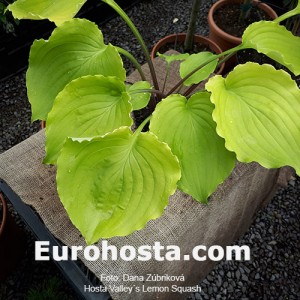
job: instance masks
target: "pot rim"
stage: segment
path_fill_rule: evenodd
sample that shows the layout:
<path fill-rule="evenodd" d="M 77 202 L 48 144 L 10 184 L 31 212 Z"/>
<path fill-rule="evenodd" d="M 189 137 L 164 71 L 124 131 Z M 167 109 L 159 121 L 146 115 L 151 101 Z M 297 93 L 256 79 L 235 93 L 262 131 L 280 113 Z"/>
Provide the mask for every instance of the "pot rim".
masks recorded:
<path fill-rule="evenodd" d="M 217 2 L 213 4 L 209 10 L 208 17 L 208 22 L 214 29 L 218 34 L 222 35 L 231 42 L 237 44 L 237 45 L 241 43 L 242 42 L 242 38 L 240 37 L 236 37 L 226 32 L 222 29 L 218 27 L 214 20 L 213 16 L 216 10 L 226 5 L 236 3 L 240 3 L 244 0 L 218 0 Z M 257 6 L 264 11 L 272 18 L 274 19 L 278 17 L 278 16 L 274 10 L 268 5 L 257 0 L 253 0 L 256 6 Z"/>
<path fill-rule="evenodd" d="M 0 237 L 1 237 L 4 231 L 5 226 L 7 218 L 7 204 L 1 191 L 0 194 L 0 201 L 2 204 L 2 220 L 0 224 Z"/>

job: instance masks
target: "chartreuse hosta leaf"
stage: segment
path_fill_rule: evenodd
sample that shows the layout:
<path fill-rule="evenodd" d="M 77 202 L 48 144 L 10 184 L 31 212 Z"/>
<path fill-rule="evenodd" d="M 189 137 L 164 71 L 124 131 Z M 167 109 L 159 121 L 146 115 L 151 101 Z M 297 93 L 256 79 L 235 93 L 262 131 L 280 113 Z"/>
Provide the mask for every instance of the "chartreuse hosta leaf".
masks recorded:
<path fill-rule="evenodd" d="M 130 101 L 134 110 L 138 110 L 143 108 L 147 106 L 150 99 L 151 94 L 147 92 L 139 92 L 142 90 L 146 90 L 151 89 L 151 86 L 149 82 L 145 81 L 139 81 L 129 86 L 127 86 L 127 91 L 131 97 Z"/>
<path fill-rule="evenodd" d="M 112 133 L 88 140 L 78 141 L 70 139 L 67 140 L 58 159 L 57 180 L 58 192 L 61 200 L 75 226 L 79 229 L 88 243 L 93 243 L 102 238 L 109 238 L 115 236 L 124 236 L 143 228 L 149 220 L 159 217 L 168 203 L 168 197 L 175 192 L 177 182 L 180 178 L 180 167 L 177 158 L 172 153 L 167 144 L 160 142 L 153 133 L 132 133 L 128 127 L 121 127 Z"/>
<path fill-rule="evenodd" d="M 58 26 L 62 24 L 65 21 L 72 19 L 80 9 L 87 0 L 70 0 L 66 1 L 56 0 L 18 0 L 8 6 L 8 10 L 12 12 L 14 17 L 18 19 L 31 19 L 35 20 L 48 19 L 54 22 Z"/>
<path fill-rule="evenodd" d="M 105 77 L 101 75 L 90 75 L 73 80 L 59 93 L 54 102 L 53 107 L 48 116 L 46 130 L 46 156 L 44 162 L 54 164 L 67 137 L 74 137 L 78 138 L 91 137 L 104 134 L 112 131 L 122 126 L 129 126 L 133 123 L 130 114 L 132 107 L 129 101 L 130 98 L 125 88 L 125 84 L 116 77 Z"/>
<path fill-rule="evenodd" d="M 160 58 L 164 59 L 167 63 L 169 65 L 174 61 L 181 61 L 186 59 L 190 56 L 189 55 L 188 53 L 178 54 L 162 54 L 158 52 L 157 54 Z"/>
<path fill-rule="evenodd" d="M 54 30 L 48 41 L 42 40 L 35 41 L 31 48 L 29 63 L 29 68 L 27 74 L 27 85 L 28 95 L 32 108 L 32 120 L 40 119 L 45 120 L 49 111 L 51 110 L 54 100 L 58 93 L 72 80 L 87 75 L 94 75 L 115 76 L 124 81 L 126 76 L 122 61 L 116 49 L 111 45 L 105 45 L 103 39 L 102 33 L 95 24 L 87 20 L 82 19 L 72 19 Z"/>
<path fill-rule="evenodd" d="M 283 26 L 275 22 L 265 21 L 261 21 L 252 24 L 246 29 L 242 37 L 242 48 L 251 48 L 255 49 L 259 52 L 264 54 L 275 60 L 281 64 L 285 66 L 296 75 L 300 75 L 300 37 L 295 36 Z"/>
<path fill-rule="evenodd" d="M 225 138 L 227 148 L 237 154 L 237 158 L 242 162 L 248 162 L 255 161 L 268 168 L 277 168 L 285 165 L 289 165 L 295 168 L 297 173 L 300 174 L 300 124 L 299 120 L 300 112 L 300 91 L 295 83 L 286 72 L 279 70 L 275 70 L 271 65 L 260 65 L 253 63 L 238 66 L 225 78 L 218 76 L 211 78 L 205 86 L 212 94 L 211 99 L 216 107 L 213 114 L 214 119 L 217 123 L 217 131 L 219 135 Z"/>
<path fill-rule="evenodd" d="M 196 68 L 208 61 L 211 60 L 211 62 L 204 66 L 198 71 L 186 80 L 184 81 L 184 85 L 189 86 L 193 84 L 197 84 L 202 81 L 208 78 L 211 73 L 214 72 L 218 62 L 218 59 L 212 59 L 217 55 L 215 55 L 210 52 L 201 52 L 199 53 L 190 55 L 186 60 L 181 63 L 180 68 L 180 74 L 181 78 L 183 78 Z"/>
<path fill-rule="evenodd" d="M 183 191 L 189 194 L 199 201 L 206 202 L 207 198 L 226 177 L 228 177 L 235 164 L 235 155 L 227 150 L 224 144 L 224 140 L 218 136 L 215 129 L 216 125 L 212 118 L 213 106 L 209 99 L 210 95 L 206 92 L 199 92 L 191 97 L 187 102 L 186 98 L 180 95 L 172 95 L 163 100 L 157 106 L 150 123 L 150 131 L 156 134 L 160 140 L 165 142 L 171 147 L 172 151 L 178 158 L 181 166 L 182 176 L 177 186 Z"/>

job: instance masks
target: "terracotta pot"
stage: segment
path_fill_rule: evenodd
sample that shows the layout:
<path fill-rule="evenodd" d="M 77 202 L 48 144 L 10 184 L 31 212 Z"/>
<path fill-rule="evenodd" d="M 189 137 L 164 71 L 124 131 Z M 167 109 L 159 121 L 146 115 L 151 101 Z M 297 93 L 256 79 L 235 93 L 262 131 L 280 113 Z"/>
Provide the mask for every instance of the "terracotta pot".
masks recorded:
<path fill-rule="evenodd" d="M 25 234 L 21 228 L 17 226 L 14 220 L 8 211 L 7 204 L 2 194 L 0 192 L 0 201 L 2 208 L 1 216 L 0 221 L 0 282 L 3 282 L 6 278 L 17 266 L 21 258 L 25 252 L 25 244 L 26 240 L 25 238 Z"/>
<path fill-rule="evenodd" d="M 214 20 L 214 13 L 223 6 L 235 4 L 242 4 L 244 0 L 218 0 L 210 9 L 208 15 L 208 23 L 210 32 L 209 33 L 209 38 L 215 42 L 223 51 L 225 51 L 238 45 L 241 44 L 242 40 L 241 37 L 237 37 L 230 34 L 226 32 L 222 29 L 217 26 Z M 277 16 L 276 12 L 272 8 L 265 4 L 260 2 L 257 0 L 253 0 L 254 5 L 256 5 L 266 13 L 271 19 L 275 19 Z M 236 56 L 234 56 L 226 62 L 225 68 L 227 69 L 234 67 L 237 63 Z"/>
<path fill-rule="evenodd" d="M 180 33 L 176 34 L 173 34 L 165 37 L 158 41 L 153 48 L 151 52 L 151 57 L 153 60 L 156 56 L 156 52 L 161 52 L 160 49 L 165 46 L 169 44 L 172 45 L 172 44 L 176 44 L 177 42 L 182 43 L 184 42 L 186 35 L 185 33 Z M 208 38 L 199 35 L 195 35 L 194 38 L 194 43 L 195 43 L 209 47 L 211 51 L 217 54 L 221 53 L 222 51 L 220 47 L 213 41 Z M 219 68 L 216 74 L 220 74 L 222 73 L 224 68 L 224 64 L 222 64 Z M 175 50 L 177 49 L 172 48 Z"/>

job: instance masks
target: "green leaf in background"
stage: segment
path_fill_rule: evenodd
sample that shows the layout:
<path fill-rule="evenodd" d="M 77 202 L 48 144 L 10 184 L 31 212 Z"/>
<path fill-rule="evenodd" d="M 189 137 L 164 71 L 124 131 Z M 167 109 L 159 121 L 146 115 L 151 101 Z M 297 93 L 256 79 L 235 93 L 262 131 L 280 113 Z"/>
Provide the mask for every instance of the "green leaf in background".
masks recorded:
<path fill-rule="evenodd" d="M 139 92 L 139 90 L 144 90 L 151 89 L 151 86 L 149 82 L 145 81 L 141 81 L 137 82 L 132 85 L 128 86 L 127 91 L 129 94 L 131 98 L 130 102 L 131 102 L 133 109 L 134 110 L 138 110 L 143 108 L 147 106 L 150 99 L 151 94 L 147 92 Z"/>
<path fill-rule="evenodd" d="M 300 75 L 300 37 L 295 36 L 283 26 L 271 21 L 261 21 L 252 24 L 246 29 L 242 37 L 242 48 L 252 48 L 257 50 L 257 51 L 266 55 L 285 66 L 296 75 Z"/>
<path fill-rule="evenodd" d="M 210 52 L 201 52 L 199 53 L 190 55 L 187 59 L 180 64 L 180 75 L 182 79 L 186 76 L 192 71 L 209 60 L 216 56 Z M 218 59 L 215 59 L 202 68 L 186 80 L 185 79 L 184 85 L 189 86 L 193 84 L 197 84 L 202 81 L 208 78 L 211 73 L 214 72 L 218 62 Z"/>
<path fill-rule="evenodd" d="M 66 1 L 56 0 L 18 0 L 8 6 L 8 10 L 10 10 L 13 14 L 14 18 L 19 19 L 31 19 L 35 20 L 48 19 L 53 22 L 58 26 L 64 22 L 73 18 L 87 0 L 70 0 Z"/>
<path fill-rule="evenodd" d="M 145 133 L 133 134 L 128 127 L 123 127 L 102 137 L 96 137 L 88 141 L 75 141 L 71 139 L 67 140 L 58 159 L 57 179 L 58 191 L 61 200 L 75 226 L 79 229 L 89 245 L 103 238 L 109 238 L 115 236 L 124 236 L 143 228 L 149 220 L 157 218 L 162 214 L 168 202 L 168 197 L 175 192 L 177 182 L 180 178 L 180 170 L 178 159 L 172 153 L 167 144 L 160 142 L 153 133 Z"/>
<path fill-rule="evenodd" d="M 67 137 L 74 137 L 78 138 L 91 137 L 108 133 L 122 126 L 129 126 L 133 123 L 130 114 L 132 107 L 129 101 L 130 97 L 126 92 L 124 83 L 115 77 L 106 77 L 99 75 L 92 75 L 75 79 L 70 83 L 59 93 L 54 102 L 53 107 L 48 116 L 46 130 L 46 156 L 43 162 L 55 164 L 60 151 Z"/>
<path fill-rule="evenodd" d="M 297 4 L 295 8 L 289 11 L 288 11 L 285 13 L 276 18 L 274 21 L 279 23 L 286 19 L 297 15 L 300 14 L 300 1 L 297 1 Z M 289 4 L 293 1 L 292 0 L 290 1 L 283 1 L 285 5 L 291 5 Z"/>
<path fill-rule="evenodd" d="M 215 129 L 216 125 L 212 118 L 212 112 L 214 107 L 209 98 L 211 96 L 206 92 L 201 92 L 193 95 L 189 100 L 180 95 L 171 95 L 158 104 L 153 114 L 150 124 L 150 130 L 158 136 L 159 140 L 166 142 L 178 158 L 181 166 L 182 176 L 177 186 L 184 192 L 189 194 L 197 200 L 202 202 L 206 202 L 208 197 L 224 179 L 228 177 L 234 166 L 235 162 L 235 155 L 227 150 L 224 145 L 224 140 L 218 136 Z"/>
<path fill-rule="evenodd" d="M 212 93 L 211 99 L 215 106 L 213 117 L 217 124 L 217 131 L 219 135 L 225 138 L 226 146 L 230 151 L 234 151 L 237 155 L 238 160 L 242 162 L 250 162 L 255 161 L 267 168 L 276 168 L 289 165 L 296 169 L 296 173 L 300 175 L 300 91 L 296 84 L 287 73 L 282 70 L 277 70 L 269 65 L 259 65 L 255 63 L 246 63 L 248 64 L 238 66 L 225 78 L 218 76 L 211 78 L 206 85 L 207 90 Z"/>
<path fill-rule="evenodd" d="M 48 41 L 42 40 L 35 41 L 31 48 L 29 63 L 29 68 L 27 72 L 27 83 L 28 97 L 32 107 L 32 120 L 46 120 L 48 113 L 51 109 L 55 98 L 60 91 L 72 80 L 86 75 L 94 75 L 115 76 L 124 82 L 126 75 L 121 58 L 116 49 L 111 45 L 105 45 L 103 39 L 102 33 L 95 24 L 87 20 L 82 19 L 75 19 L 66 22 L 61 26 L 55 29 Z"/>
<path fill-rule="evenodd" d="M 181 61 L 186 59 L 190 56 L 189 55 L 188 53 L 178 54 L 162 54 L 158 52 L 157 51 L 157 55 L 161 58 L 164 59 L 167 63 L 169 65 L 174 61 Z"/>

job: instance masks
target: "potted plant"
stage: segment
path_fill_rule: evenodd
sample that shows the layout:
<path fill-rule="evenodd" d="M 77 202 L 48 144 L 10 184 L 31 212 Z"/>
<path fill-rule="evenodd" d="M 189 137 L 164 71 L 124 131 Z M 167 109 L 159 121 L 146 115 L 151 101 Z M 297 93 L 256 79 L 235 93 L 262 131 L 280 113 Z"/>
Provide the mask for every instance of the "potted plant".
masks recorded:
<path fill-rule="evenodd" d="M 0 282 L 4 281 L 7 277 L 16 267 L 19 261 L 23 255 L 25 250 L 25 235 L 23 231 L 15 222 L 8 210 L 7 204 L 5 199 L 2 193 L 0 193 L 0 246 L 0 266 L 1 264 L 0 273 Z"/>
<path fill-rule="evenodd" d="M 56 23 L 57 27 L 48 40 L 36 40 L 31 48 L 27 78 L 28 96 L 32 106 L 32 120 L 46 120 L 46 150 L 45 163 L 57 165 L 57 187 L 59 196 L 71 220 L 89 244 L 103 238 L 127 235 L 144 227 L 148 221 L 160 217 L 168 203 L 168 198 L 178 188 L 200 202 L 206 203 L 209 196 L 230 174 L 237 160 L 245 163 L 255 161 L 267 168 L 277 168 L 287 165 L 294 167 L 300 174 L 300 129 L 299 125 L 300 97 L 299 89 L 288 73 L 268 65 L 261 65 L 251 62 L 238 66 L 224 78 L 220 75 L 209 77 L 223 60 L 242 49 L 252 48 L 267 55 L 287 68 L 297 76 L 300 72 L 300 60 L 297 54 L 300 48 L 300 40 L 278 23 L 300 12 L 300 4 L 293 10 L 273 21 L 262 21 L 251 24 L 243 34 L 241 44 L 220 54 L 202 52 L 188 56 L 181 62 L 179 71 L 181 78 L 171 89 L 162 92 L 156 76 L 156 71 L 147 48 L 138 30 L 122 9 L 112 0 L 102 0 L 115 10 L 126 22 L 139 42 L 148 62 L 152 83 L 146 81 L 146 77 L 138 63 L 127 51 L 103 42 L 102 33 L 96 25 L 88 20 L 72 18 L 84 1 L 63 2 L 54 0 L 51 11 L 34 5 L 37 0 L 17 1 L 9 7 L 16 18 L 48 18 Z M 124 83 L 126 76 L 119 52 L 133 61 L 140 73 L 142 81 L 127 87 Z M 133 131 L 131 113 L 149 105 L 149 114 L 137 129 Z M 195 93 L 194 85 L 209 78 L 204 89 Z M 177 59 L 176 55 L 163 56 L 169 64 Z M 149 122 L 149 130 L 144 130 Z"/>
<path fill-rule="evenodd" d="M 242 40 L 241 36 L 245 29 L 252 23 L 261 19 L 274 20 L 277 16 L 276 12 L 269 6 L 267 4 L 257 0 L 220 0 L 211 6 L 208 14 L 209 38 L 215 42 L 224 51 L 241 44 Z M 227 61 L 225 67 L 227 71 L 233 68 L 237 63 L 237 59 L 234 54 L 231 59 Z"/>
<path fill-rule="evenodd" d="M 214 53 L 220 54 L 222 51 L 221 49 L 215 42 L 208 38 L 200 35 L 196 35 L 195 33 L 197 17 L 202 1 L 200 0 L 194 0 L 192 6 L 189 22 L 188 28 L 186 33 L 175 33 L 167 36 L 159 40 L 154 46 L 151 52 L 151 58 L 154 59 L 158 53 L 163 53 L 167 50 L 172 49 L 180 52 L 181 53 L 196 53 L 202 50 L 207 49 Z M 224 68 L 224 64 L 221 65 L 217 72 L 219 74 L 221 74 Z"/>

